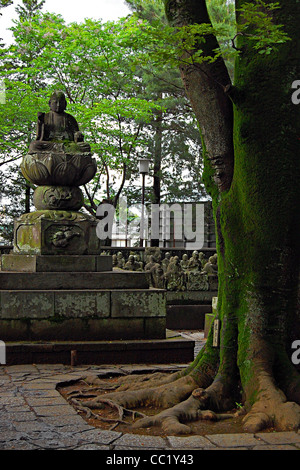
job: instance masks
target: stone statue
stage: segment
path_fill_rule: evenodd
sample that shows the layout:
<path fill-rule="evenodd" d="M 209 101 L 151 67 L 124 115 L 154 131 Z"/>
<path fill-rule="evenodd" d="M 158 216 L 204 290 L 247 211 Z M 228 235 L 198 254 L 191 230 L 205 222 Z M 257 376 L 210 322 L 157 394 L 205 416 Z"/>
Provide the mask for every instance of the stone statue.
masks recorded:
<path fill-rule="evenodd" d="M 52 238 L 52 242 L 55 247 L 65 248 L 68 244 L 71 239 L 76 236 L 80 236 L 80 234 L 68 227 L 64 228 L 62 228 L 58 231 L 53 234 Z"/>
<path fill-rule="evenodd" d="M 155 264 L 151 271 L 151 285 L 156 288 L 163 289 L 165 288 L 165 278 L 162 266 L 158 263 L 155 263 Z"/>
<path fill-rule="evenodd" d="M 173 261 L 169 263 L 169 265 L 167 271 L 165 275 L 166 285 L 167 290 L 173 290 L 182 291 L 186 290 L 185 278 L 185 274 L 182 269 L 180 263 L 179 257 L 175 256 Z"/>
<path fill-rule="evenodd" d="M 190 270 L 192 271 L 187 271 L 187 290 L 190 291 L 208 291 L 210 287 L 207 275 L 198 270 Z"/>
<path fill-rule="evenodd" d="M 36 138 L 31 143 L 27 154 L 23 156 L 20 166 L 23 176 L 37 187 L 34 192 L 33 201 L 37 212 L 26 214 L 16 220 L 16 235 L 14 249 L 17 253 L 46 255 L 66 253 L 70 255 L 93 254 L 99 253 L 100 241 L 96 234 L 97 219 L 86 214 L 78 212 L 84 204 L 84 197 L 80 186 L 88 183 L 95 176 L 97 169 L 96 160 L 92 157 L 90 145 L 85 143 L 76 119 L 65 111 L 67 104 L 64 93 L 57 91 L 51 94 L 49 102 L 50 109 L 48 113 L 38 113 L 38 117 Z"/>
<path fill-rule="evenodd" d="M 124 269 L 125 265 L 125 260 L 123 256 L 122 252 L 118 252 L 116 256 L 116 267 L 121 268 L 119 269 Z"/>
<path fill-rule="evenodd" d="M 66 144 L 73 142 L 77 145 L 73 145 L 73 150 L 78 150 L 83 153 L 90 152 L 90 145 L 84 142 L 83 134 L 79 131 L 79 127 L 75 118 L 71 115 L 65 112 L 67 106 L 67 102 L 64 93 L 56 90 L 51 96 L 49 102 L 50 111 L 47 113 L 39 112 L 38 115 L 36 140 L 32 141 L 29 148 L 29 154 L 44 151 L 51 151 L 60 147 L 56 144 Z"/>
<path fill-rule="evenodd" d="M 138 264 L 139 263 L 141 270 L 145 269 L 144 268 L 144 264 L 143 261 L 142 261 L 140 256 L 139 253 L 138 253 L 134 255 L 135 260 Z"/>
<path fill-rule="evenodd" d="M 165 255 L 165 257 L 162 262 L 162 266 L 164 273 L 166 273 L 169 265 L 170 264 L 170 260 L 171 256 L 169 252 L 166 252 Z"/>
<path fill-rule="evenodd" d="M 149 259 L 148 263 L 145 266 L 145 271 L 151 271 L 154 267 L 156 263 L 156 262 L 153 255 L 151 255 L 150 254 Z"/>
<path fill-rule="evenodd" d="M 210 290 L 217 290 L 218 288 L 218 273 L 217 258 L 217 254 L 215 254 L 209 258 L 208 262 L 205 265 L 201 273 L 206 275 L 208 279 L 209 285 Z"/>
<path fill-rule="evenodd" d="M 162 267 L 160 263 L 156 261 L 155 257 L 153 255 L 149 255 L 151 256 L 148 256 L 148 261 L 144 269 L 147 275 L 149 282 L 152 287 L 163 288 L 164 282 L 164 273 Z"/>
<path fill-rule="evenodd" d="M 192 256 L 189 261 L 188 266 L 188 270 L 202 270 L 202 263 L 200 259 L 199 258 L 199 254 L 197 250 L 193 251 Z"/>
<path fill-rule="evenodd" d="M 201 263 L 201 264 L 203 268 L 206 262 L 206 260 L 203 252 L 200 252 L 199 255 L 199 259 Z"/>
<path fill-rule="evenodd" d="M 217 259 L 217 254 L 210 256 L 208 261 L 205 265 L 202 271 L 202 272 L 207 274 L 210 275 L 216 275 L 218 274 Z"/>
<path fill-rule="evenodd" d="M 185 252 L 185 254 L 183 254 L 182 259 L 180 263 L 183 270 L 186 271 L 188 269 L 189 259 L 188 261 L 188 256 Z"/>
<path fill-rule="evenodd" d="M 124 267 L 125 270 L 136 271 L 142 271 L 141 267 L 139 262 L 136 261 L 134 255 L 130 255 L 127 262 Z"/>
<path fill-rule="evenodd" d="M 79 130 L 78 123 L 73 116 L 65 112 L 67 103 L 64 93 L 56 91 L 51 96 L 49 101 L 50 111 L 46 113 L 38 113 L 37 130 L 36 139 L 30 143 L 28 154 L 23 157 L 20 167 L 24 177 L 31 182 L 39 186 L 61 186 L 68 187 L 73 196 L 66 202 L 65 197 L 65 190 L 59 192 L 56 197 L 57 206 L 49 207 L 44 189 L 40 189 L 36 195 L 34 203 L 37 209 L 64 209 L 71 210 L 70 204 L 74 201 L 75 206 L 80 204 L 78 190 L 73 188 L 88 183 L 94 176 L 97 170 L 96 162 L 92 155 L 90 145 L 84 142 L 83 134 Z"/>

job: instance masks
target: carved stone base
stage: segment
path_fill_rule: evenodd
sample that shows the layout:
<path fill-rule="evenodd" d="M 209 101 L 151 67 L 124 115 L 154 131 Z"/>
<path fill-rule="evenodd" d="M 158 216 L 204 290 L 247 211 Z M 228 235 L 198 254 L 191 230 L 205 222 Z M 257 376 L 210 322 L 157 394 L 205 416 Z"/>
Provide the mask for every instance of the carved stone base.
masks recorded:
<path fill-rule="evenodd" d="M 84 200 L 83 194 L 80 188 L 75 186 L 40 186 L 36 188 L 33 197 L 33 202 L 37 210 L 58 210 L 77 211 L 83 206 Z"/>
<path fill-rule="evenodd" d="M 112 271 L 112 257 L 108 255 L 66 255 L 62 254 L 58 255 L 33 255 L 16 253 L 2 255 L 1 260 L 1 271 L 29 273 L 34 272 L 64 272 L 106 272 Z"/>
<path fill-rule="evenodd" d="M 96 234 L 96 230 L 97 220 L 89 216 L 79 212 L 58 211 L 50 210 L 44 210 L 26 214 L 15 220 L 14 231 L 14 253 L 45 255 L 57 254 L 72 255 L 99 254 L 100 242 Z"/>

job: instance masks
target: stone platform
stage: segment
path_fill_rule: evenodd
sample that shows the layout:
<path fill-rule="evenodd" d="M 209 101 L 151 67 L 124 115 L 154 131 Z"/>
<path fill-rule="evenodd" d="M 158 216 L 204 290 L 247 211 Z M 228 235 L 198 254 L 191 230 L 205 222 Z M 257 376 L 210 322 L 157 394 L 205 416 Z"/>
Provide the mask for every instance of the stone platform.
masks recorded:
<path fill-rule="evenodd" d="M 113 268 L 110 256 L 88 255 L 52 255 L 18 254 L 2 255 L 0 277 L 0 339 L 6 343 L 7 363 L 11 365 L 29 363 L 57 363 L 69 364 L 76 359 L 76 364 L 131 363 L 153 363 L 188 362 L 194 359 L 194 342 L 183 338 L 166 338 L 166 290 L 150 288 L 147 276 L 144 272 L 130 272 Z"/>
<path fill-rule="evenodd" d="M 116 270 L 99 272 L 22 272 L 0 271 L 0 306 L 1 338 L 6 344 L 7 364 L 12 365 L 30 363 L 41 364 L 58 363 L 70 365 L 72 355 L 77 364 L 97 364 L 162 363 L 191 362 L 194 358 L 194 342 L 180 337 L 166 339 L 166 299 L 164 290 L 150 288 L 145 273 Z M 38 267 L 39 258 L 34 256 L 29 259 L 29 265 Z"/>
<path fill-rule="evenodd" d="M 2 255 L 1 260 L 1 271 L 20 272 L 95 272 L 112 271 L 112 256 L 94 255 L 45 255 L 13 254 Z"/>
<path fill-rule="evenodd" d="M 194 341 L 180 337 L 167 339 L 154 340 L 94 341 L 84 342 L 80 341 L 74 342 L 61 341 L 45 342 L 12 342 L 6 343 L 6 359 L 7 365 L 25 364 L 29 363 L 34 364 L 49 364 L 58 363 L 67 365 L 106 364 L 129 364 L 133 363 L 140 364 L 149 364 L 154 362 L 158 364 L 180 363 L 183 361 L 187 363 L 194 359 Z"/>
<path fill-rule="evenodd" d="M 167 328 L 171 329 L 175 329 L 183 330 L 181 329 L 204 330 L 205 326 L 206 315 L 212 313 L 212 301 L 214 297 L 217 297 L 218 292 L 213 290 L 203 291 L 200 290 L 196 291 L 166 291 Z"/>
<path fill-rule="evenodd" d="M 6 341 L 98 341 L 156 339 L 165 339 L 166 319 L 165 290 L 160 289 L 149 289 L 145 273 L 115 272 L 39 272 L 27 273 L 1 271 L 0 276 L 0 289 L 1 307 L 0 313 L 1 325 L 1 340 Z"/>

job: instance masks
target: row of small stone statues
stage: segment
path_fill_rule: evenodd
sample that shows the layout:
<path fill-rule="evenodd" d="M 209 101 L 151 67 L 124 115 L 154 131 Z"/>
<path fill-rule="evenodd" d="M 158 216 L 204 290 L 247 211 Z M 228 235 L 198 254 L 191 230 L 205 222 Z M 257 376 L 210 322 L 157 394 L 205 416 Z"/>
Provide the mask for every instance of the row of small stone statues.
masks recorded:
<path fill-rule="evenodd" d="M 165 257 L 161 260 L 161 250 L 158 248 L 145 248 L 145 262 L 142 261 L 139 254 L 130 254 L 126 262 L 121 251 L 113 255 L 113 267 L 117 269 L 122 269 L 132 271 L 144 271 L 148 274 L 150 285 L 156 288 L 163 288 L 169 290 L 176 291 L 217 290 L 218 278 L 217 253 L 206 259 L 203 253 L 195 250 L 190 258 L 187 254 L 183 254 L 181 259 L 177 256 L 173 256 L 168 252 L 165 253 Z"/>

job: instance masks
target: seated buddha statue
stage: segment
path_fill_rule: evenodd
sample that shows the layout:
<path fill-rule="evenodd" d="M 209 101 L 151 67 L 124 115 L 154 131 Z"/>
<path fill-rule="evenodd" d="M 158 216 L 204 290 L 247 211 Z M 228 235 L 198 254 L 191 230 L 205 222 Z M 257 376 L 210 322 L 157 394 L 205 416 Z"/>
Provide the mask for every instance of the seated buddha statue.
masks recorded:
<path fill-rule="evenodd" d="M 78 124 L 75 118 L 71 115 L 65 112 L 67 106 L 67 102 L 64 93 L 60 91 L 55 91 L 51 96 L 49 102 L 50 111 L 47 113 L 39 112 L 38 115 L 36 140 L 32 141 L 29 147 L 29 154 L 42 152 L 45 151 L 60 151 L 64 149 L 64 146 L 69 147 L 74 151 L 70 153 L 83 153 L 90 152 L 90 145 L 84 142 L 83 134 L 80 132 Z"/>

